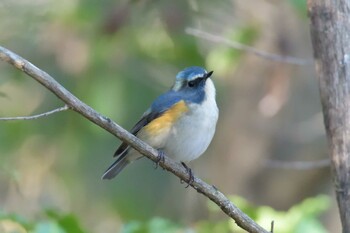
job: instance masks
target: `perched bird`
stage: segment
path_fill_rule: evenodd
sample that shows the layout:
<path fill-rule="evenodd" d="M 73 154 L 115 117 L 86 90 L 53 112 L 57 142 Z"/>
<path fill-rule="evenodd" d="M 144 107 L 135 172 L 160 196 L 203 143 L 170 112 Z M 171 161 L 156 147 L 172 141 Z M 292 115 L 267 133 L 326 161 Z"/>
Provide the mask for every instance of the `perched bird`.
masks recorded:
<path fill-rule="evenodd" d="M 214 135 L 218 118 L 218 109 L 215 98 L 216 92 L 213 82 L 210 78 L 214 71 L 207 72 L 204 68 L 194 66 L 185 69 L 177 74 L 175 82 L 171 89 L 155 99 L 150 108 L 144 113 L 142 117 L 131 130 L 130 132 L 159 151 L 159 158 L 161 159 L 164 153 L 175 160 L 180 162 L 188 169 L 184 162 L 188 162 L 197 158 L 204 153 L 211 141 Z M 124 167 L 143 156 L 126 143 L 122 143 L 115 153 L 116 161 L 106 170 L 101 179 L 111 179 L 121 172 Z M 190 176 L 193 176 L 189 168 Z"/>

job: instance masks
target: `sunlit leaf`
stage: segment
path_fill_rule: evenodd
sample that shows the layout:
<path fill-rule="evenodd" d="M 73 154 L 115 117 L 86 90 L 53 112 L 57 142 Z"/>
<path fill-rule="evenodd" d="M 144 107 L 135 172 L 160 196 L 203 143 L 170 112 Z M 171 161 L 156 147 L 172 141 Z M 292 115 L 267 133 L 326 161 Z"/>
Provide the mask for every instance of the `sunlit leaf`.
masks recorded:
<path fill-rule="evenodd" d="M 52 221 L 48 221 L 46 222 L 42 222 L 37 224 L 34 229 L 31 233 L 68 233 L 68 231 L 66 231 L 62 228 L 60 227 L 58 223 Z"/>

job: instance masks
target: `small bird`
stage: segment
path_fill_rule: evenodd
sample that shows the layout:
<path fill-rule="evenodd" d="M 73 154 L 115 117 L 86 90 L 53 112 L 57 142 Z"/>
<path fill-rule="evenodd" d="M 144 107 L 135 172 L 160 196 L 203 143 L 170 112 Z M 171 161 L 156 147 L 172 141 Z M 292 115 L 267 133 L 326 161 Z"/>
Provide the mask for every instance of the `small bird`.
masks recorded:
<path fill-rule="evenodd" d="M 184 164 L 195 159 L 205 152 L 209 145 L 214 135 L 219 113 L 215 98 L 216 92 L 213 82 L 210 78 L 214 71 L 207 72 L 203 67 L 192 66 L 183 70 L 176 75 L 175 82 L 171 89 L 158 97 L 131 130 L 130 132 L 159 151 L 159 161 L 164 158 L 164 153 L 176 161 L 181 162 L 190 174 L 190 180 L 193 172 Z M 126 143 L 122 143 L 115 153 L 116 160 L 103 174 L 102 179 L 112 179 L 121 172 L 123 168 L 132 162 L 143 156 Z"/>

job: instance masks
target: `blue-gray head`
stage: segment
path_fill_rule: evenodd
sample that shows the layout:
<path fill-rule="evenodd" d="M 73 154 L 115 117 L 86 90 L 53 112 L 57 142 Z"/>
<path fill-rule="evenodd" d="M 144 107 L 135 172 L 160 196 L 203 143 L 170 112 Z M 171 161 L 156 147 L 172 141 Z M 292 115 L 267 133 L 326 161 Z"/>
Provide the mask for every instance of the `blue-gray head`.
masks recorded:
<path fill-rule="evenodd" d="M 207 72 L 204 68 L 196 66 L 192 66 L 185 69 L 179 72 L 176 76 L 175 84 L 173 85 L 172 89 L 175 91 L 191 91 L 201 89 L 204 91 L 205 84 L 208 78 L 212 75 L 213 71 Z"/>
<path fill-rule="evenodd" d="M 183 100 L 188 103 L 192 103 L 201 104 L 205 100 L 209 100 L 215 103 L 215 89 L 214 85 L 212 81 L 209 77 L 212 75 L 213 71 L 207 72 L 204 68 L 195 66 L 193 67 L 189 67 L 178 73 L 176 77 L 175 83 L 171 89 L 167 92 L 161 95 L 152 103 L 151 110 L 154 111 L 161 112 L 170 107 L 174 104 L 181 100 Z"/>
<path fill-rule="evenodd" d="M 212 75 L 213 71 L 207 72 L 203 67 L 192 66 L 194 67 L 189 67 L 183 70 L 176 75 L 176 79 L 174 84 L 170 92 L 169 91 L 170 95 L 173 95 L 183 99 L 188 102 L 197 103 L 203 103 L 201 102 L 207 98 L 205 97 L 210 97 L 215 98 L 215 88 L 213 82 L 208 78 Z"/>

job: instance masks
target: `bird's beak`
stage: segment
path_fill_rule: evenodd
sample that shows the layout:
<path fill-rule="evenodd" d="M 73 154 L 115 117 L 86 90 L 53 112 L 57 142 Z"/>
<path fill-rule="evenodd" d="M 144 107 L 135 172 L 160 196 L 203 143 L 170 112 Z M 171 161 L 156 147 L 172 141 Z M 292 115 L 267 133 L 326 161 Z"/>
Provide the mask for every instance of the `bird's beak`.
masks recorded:
<path fill-rule="evenodd" d="M 204 77 L 205 80 L 209 78 L 209 76 L 210 78 L 213 73 L 213 71 L 211 71 L 207 73 Z"/>

